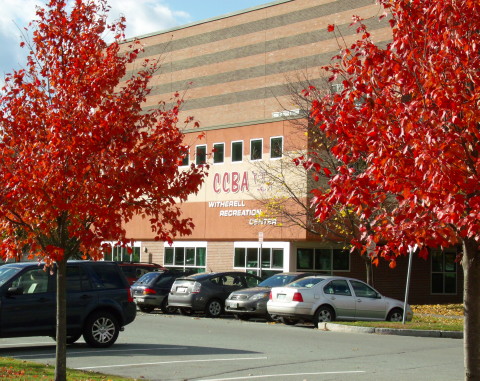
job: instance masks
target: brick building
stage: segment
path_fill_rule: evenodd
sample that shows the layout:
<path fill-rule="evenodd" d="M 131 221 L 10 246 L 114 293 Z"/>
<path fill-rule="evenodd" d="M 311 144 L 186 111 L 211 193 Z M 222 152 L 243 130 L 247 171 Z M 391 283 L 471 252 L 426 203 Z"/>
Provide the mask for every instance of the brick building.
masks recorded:
<path fill-rule="evenodd" d="M 174 91 L 186 91 L 182 116 L 193 115 L 202 127 L 185 131 L 186 142 L 191 148 L 185 164 L 210 162 L 209 175 L 200 193 L 191 197 L 182 207 L 185 216 L 192 217 L 196 228 L 191 236 L 178 238 L 171 247 L 162 242 L 155 242 L 147 221 L 138 218 L 127 225 L 128 235 L 136 240 L 134 253 L 137 260 L 157 262 L 168 267 L 194 268 L 198 271 L 216 271 L 238 269 L 266 275 L 282 271 L 306 270 L 338 274 L 365 279 L 365 265 L 362 259 L 343 250 L 341 244 L 333 245 L 308 235 L 304 229 L 285 225 L 277 219 L 265 217 L 262 204 L 258 201 L 265 189 L 262 173 L 257 164 L 261 162 L 279 166 L 286 152 L 305 149 L 307 142 L 304 134 L 299 134 L 294 122 L 301 117 L 299 105 L 293 103 L 286 83 L 305 75 L 314 82 L 322 77 L 319 67 L 327 63 L 338 50 L 338 44 L 333 34 L 327 32 L 328 24 L 336 24 L 346 42 L 356 39 L 354 28 L 349 27 L 353 14 L 364 18 L 376 43 L 384 44 L 391 38 L 388 23 L 377 20 L 383 9 L 372 0 L 278 0 L 261 6 L 140 37 L 146 48 L 142 58 L 161 58 L 162 68 L 152 82 L 154 87 L 145 107 L 150 107 L 160 99 L 168 101 Z M 426 261 L 417 258 L 413 261 L 410 299 L 411 303 L 441 303 L 461 301 L 462 285 L 460 266 L 454 261 L 455 253 L 439 252 Z M 393 271 L 384 263 L 373 269 L 373 285 L 384 294 L 402 299 L 404 295 L 407 259 L 402 257 Z M 122 259 L 122 250 L 113 248 L 113 259 Z M 306 178 L 298 178 L 293 181 L 302 185 Z M 298 196 L 306 197 L 306 187 Z M 199 139 L 199 133 L 204 133 L 204 139 Z"/>

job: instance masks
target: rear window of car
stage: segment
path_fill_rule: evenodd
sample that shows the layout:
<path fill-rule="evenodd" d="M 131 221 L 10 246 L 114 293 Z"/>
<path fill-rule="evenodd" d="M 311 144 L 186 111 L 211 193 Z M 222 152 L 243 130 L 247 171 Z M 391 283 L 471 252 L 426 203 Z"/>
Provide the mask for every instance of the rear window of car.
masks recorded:
<path fill-rule="evenodd" d="M 289 284 L 290 287 L 298 288 L 302 288 L 302 287 L 306 288 L 310 288 L 322 281 L 325 279 L 323 278 L 305 278 L 301 279 Z"/>
<path fill-rule="evenodd" d="M 138 279 L 135 283 L 136 284 L 149 284 L 159 276 L 159 274 L 154 272 L 150 272 L 146 274 L 145 274 Z"/>
<path fill-rule="evenodd" d="M 275 275 L 261 282 L 258 286 L 263 287 L 277 287 L 285 285 L 293 281 L 298 276 L 294 275 L 282 275 L 278 274 L 280 275 Z"/>
<path fill-rule="evenodd" d="M 125 281 L 122 277 L 116 266 L 98 265 L 96 266 L 92 266 L 91 269 L 93 273 L 93 279 L 95 287 L 98 288 L 112 289 L 123 288 L 125 287 Z"/>

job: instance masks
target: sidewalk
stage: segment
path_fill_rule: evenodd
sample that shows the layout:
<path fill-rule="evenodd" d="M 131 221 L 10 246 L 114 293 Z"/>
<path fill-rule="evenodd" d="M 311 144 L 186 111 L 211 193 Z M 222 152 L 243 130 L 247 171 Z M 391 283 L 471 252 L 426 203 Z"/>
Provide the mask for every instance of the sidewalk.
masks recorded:
<path fill-rule="evenodd" d="M 400 329 L 386 328 L 364 327 L 346 325 L 335 323 L 318 323 L 318 329 L 328 331 L 351 333 L 367 333 L 372 334 L 395 335 L 407 336 L 426 337 L 450 338 L 463 339 L 463 332 L 455 331 L 426 330 Z"/>

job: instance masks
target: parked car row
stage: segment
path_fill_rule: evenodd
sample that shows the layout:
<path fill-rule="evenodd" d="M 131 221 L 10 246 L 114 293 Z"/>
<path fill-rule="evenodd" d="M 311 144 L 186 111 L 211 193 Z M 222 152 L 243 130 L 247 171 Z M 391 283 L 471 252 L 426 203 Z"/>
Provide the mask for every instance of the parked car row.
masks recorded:
<path fill-rule="evenodd" d="M 380 320 L 399 321 L 403 320 L 404 303 L 398 300 L 386 297 L 364 282 L 352 278 L 296 272 L 280 273 L 263 280 L 259 277 L 249 273 L 233 271 L 213 273 L 203 273 L 190 275 L 172 270 L 162 272 L 145 274 L 132 287 L 134 297 L 140 311 L 149 312 L 158 307 L 164 312 L 172 312 L 176 310 L 185 315 L 202 312 L 209 317 L 218 317 L 225 313 L 232 313 L 237 319 L 247 320 L 253 317 L 260 317 L 269 320 L 277 320 L 287 324 L 295 324 L 302 321 L 312 322 L 317 327 L 319 323 L 337 320 Z M 411 308 L 407 304 L 406 321 L 412 320 L 413 315 Z"/>

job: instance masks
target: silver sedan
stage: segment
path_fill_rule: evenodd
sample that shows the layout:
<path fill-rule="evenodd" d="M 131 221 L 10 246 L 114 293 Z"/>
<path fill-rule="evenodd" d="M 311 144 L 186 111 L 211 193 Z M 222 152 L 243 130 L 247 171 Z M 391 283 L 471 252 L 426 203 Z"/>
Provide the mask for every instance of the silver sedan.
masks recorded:
<path fill-rule="evenodd" d="M 380 320 L 403 321 L 403 302 L 384 296 L 367 284 L 359 280 L 351 278 L 319 275 L 301 279 L 283 287 L 276 287 L 272 288 L 267 308 L 269 314 L 279 316 L 285 324 L 294 324 L 300 321 L 312 321 L 318 328 L 318 323 L 336 320 Z M 411 308 L 407 304 L 406 313 L 406 321 L 412 320 L 413 315 Z"/>

